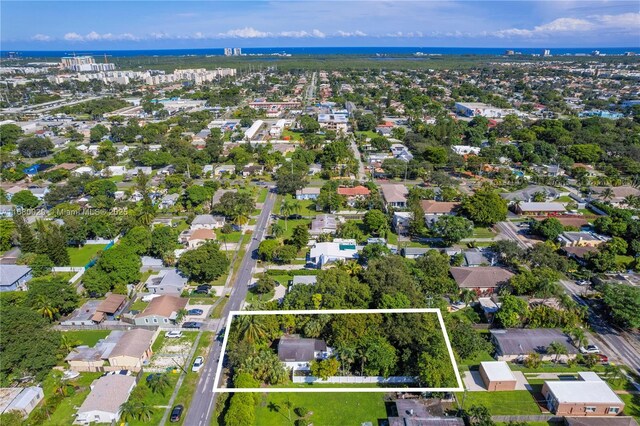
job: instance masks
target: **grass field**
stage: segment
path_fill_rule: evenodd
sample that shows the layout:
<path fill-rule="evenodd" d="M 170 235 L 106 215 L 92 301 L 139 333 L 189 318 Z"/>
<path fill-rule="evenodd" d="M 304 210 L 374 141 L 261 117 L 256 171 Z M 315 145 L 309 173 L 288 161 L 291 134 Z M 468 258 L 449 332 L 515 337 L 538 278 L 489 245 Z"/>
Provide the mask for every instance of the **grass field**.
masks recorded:
<path fill-rule="evenodd" d="M 481 405 L 487 407 L 492 415 L 537 415 L 542 413 L 530 392 L 526 390 L 521 391 L 505 391 L 497 393 L 489 392 L 467 392 L 465 398 L 463 394 L 458 394 L 458 400 L 462 402 L 464 397 L 464 408 L 468 408 L 474 405 Z"/>
<path fill-rule="evenodd" d="M 110 334 L 111 330 L 80 330 L 76 331 L 66 331 L 61 333 L 67 338 L 69 342 L 80 342 L 80 345 L 94 346 L 99 340 L 104 338 Z"/>
<path fill-rule="evenodd" d="M 296 141 L 298 141 L 302 139 L 302 133 L 299 132 L 295 132 L 289 129 L 285 129 L 282 134 L 282 138 L 289 137 L 289 140 Z"/>
<path fill-rule="evenodd" d="M 85 266 L 92 259 L 96 256 L 96 254 L 102 251 L 106 245 L 92 244 L 87 244 L 82 247 L 76 248 L 77 247 L 68 248 L 68 251 L 70 259 L 70 266 L 78 267 Z"/>
<path fill-rule="evenodd" d="M 222 314 L 222 312 L 228 300 L 228 298 L 224 297 L 212 310 L 210 314 L 211 319 L 212 318 L 220 318 Z"/>
<path fill-rule="evenodd" d="M 284 219 L 280 219 L 276 222 L 286 229 L 283 235 L 283 239 L 291 238 L 294 228 L 299 225 L 309 226 L 311 221 L 307 219 L 291 219 L 286 221 L 286 226 Z"/>
<path fill-rule="evenodd" d="M 259 193 L 257 199 L 257 203 L 264 203 L 266 200 L 268 193 L 268 189 L 266 188 L 262 188 Z"/>
<path fill-rule="evenodd" d="M 321 394 L 307 393 L 272 393 L 262 395 L 262 399 L 256 409 L 256 426 L 277 426 L 290 424 L 287 410 L 284 405 L 289 401 L 292 405 L 291 419 L 295 420 L 294 408 L 303 407 L 312 412 L 310 419 L 313 424 L 320 425 L 357 425 L 367 422 L 378 425 L 378 419 L 386 419 L 387 414 L 382 394 L 372 393 L 325 393 Z"/>
<path fill-rule="evenodd" d="M 148 375 L 154 373 L 144 373 L 138 384 L 138 387 L 146 388 L 145 393 L 144 402 L 152 407 L 153 413 L 151 418 L 149 421 L 129 420 L 127 424 L 129 426 L 133 426 L 155 424 L 160 424 L 164 412 L 164 408 L 168 403 L 172 393 L 176 385 L 179 375 L 178 373 L 167 373 L 167 377 L 169 378 L 169 386 L 162 392 L 153 393 L 147 385 L 146 378 Z"/>
<path fill-rule="evenodd" d="M 82 373 L 79 377 L 73 380 L 68 383 L 78 389 L 74 394 L 63 399 L 50 416 L 42 425 L 53 426 L 71 425 L 74 420 L 74 414 L 90 392 L 90 384 L 102 374 L 100 373 Z M 45 399 L 53 395 L 55 391 L 55 384 L 50 375 L 43 383 L 43 390 Z"/>
<path fill-rule="evenodd" d="M 625 407 L 623 414 L 633 416 L 636 420 L 640 422 L 640 395 L 624 394 L 617 395 L 622 399 L 626 406 Z"/>
<path fill-rule="evenodd" d="M 476 227 L 473 229 L 473 233 L 472 238 L 492 238 L 496 235 L 494 231 L 489 228 L 480 227 Z"/>

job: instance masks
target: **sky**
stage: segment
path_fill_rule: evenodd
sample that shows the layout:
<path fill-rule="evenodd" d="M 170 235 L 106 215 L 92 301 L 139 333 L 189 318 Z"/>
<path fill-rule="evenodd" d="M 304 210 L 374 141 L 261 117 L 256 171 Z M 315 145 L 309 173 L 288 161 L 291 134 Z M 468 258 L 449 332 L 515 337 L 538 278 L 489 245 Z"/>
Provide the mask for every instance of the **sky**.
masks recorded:
<path fill-rule="evenodd" d="M 48 1 L 2 0 L 0 11 L 0 49 L 5 50 L 169 49 L 175 48 L 364 46 L 487 47 L 515 48 L 520 47 L 640 47 L 640 4 L 637 0 L 623 1 L 529 1 L 525 0 L 507 1 L 403 1 L 350 0 L 212 1 Z"/>

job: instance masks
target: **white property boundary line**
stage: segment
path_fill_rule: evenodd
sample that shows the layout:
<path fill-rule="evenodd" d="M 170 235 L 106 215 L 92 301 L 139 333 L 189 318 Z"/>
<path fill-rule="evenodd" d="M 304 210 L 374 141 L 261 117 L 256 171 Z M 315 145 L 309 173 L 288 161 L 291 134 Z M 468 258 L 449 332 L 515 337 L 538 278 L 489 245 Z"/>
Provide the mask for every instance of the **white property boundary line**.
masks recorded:
<path fill-rule="evenodd" d="M 341 393 L 354 392 L 380 392 L 384 393 L 393 392 L 460 392 L 464 391 L 463 385 L 440 309 L 430 308 L 413 308 L 409 309 L 345 309 L 323 310 L 277 310 L 255 311 L 231 311 L 227 319 L 224 337 L 213 386 L 213 393 L 232 392 L 260 393 L 303 392 L 337 392 Z M 439 322 L 454 371 L 458 387 L 454 388 L 421 388 L 401 387 L 397 388 L 391 387 L 347 387 L 341 388 L 325 387 L 314 387 L 286 388 L 267 387 L 263 388 L 222 388 L 218 386 L 221 377 L 226 347 L 227 346 L 231 323 L 234 316 L 251 315 L 315 315 L 338 314 L 394 314 L 411 313 L 415 314 L 426 313 L 436 313 Z"/>

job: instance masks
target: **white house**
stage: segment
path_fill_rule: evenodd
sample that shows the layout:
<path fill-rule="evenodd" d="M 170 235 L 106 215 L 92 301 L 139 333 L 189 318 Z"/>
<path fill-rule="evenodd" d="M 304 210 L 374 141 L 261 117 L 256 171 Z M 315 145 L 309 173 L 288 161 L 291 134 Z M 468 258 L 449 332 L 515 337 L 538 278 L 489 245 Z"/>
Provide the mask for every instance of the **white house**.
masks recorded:
<path fill-rule="evenodd" d="M 358 258 L 358 253 L 355 240 L 345 240 L 342 242 L 338 242 L 334 240 L 334 242 L 327 242 L 315 243 L 311 249 L 309 255 L 309 262 L 314 264 L 318 268 L 320 268 L 327 263 L 343 260 L 345 261 Z"/>
<path fill-rule="evenodd" d="M 278 348 L 278 356 L 283 365 L 287 368 L 293 371 L 306 371 L 310 370 L 310 362 L 317 359 L 325 359 L 331 356 L 333 352 L 331 348 L 327 346 L 325 341 L 320 339 L 301 338 L 296 336 L 284 336 L 279 339 Z"/>
<path fill-rule="evenodd" d="M 116 374 L 101 377 L 91 384 L 91 391 L 78 410 L 74 424 L 85 425 L 96 423 L 106 423 L 111 424 L 117 422 L 120 417 L 120 406 L 127 401 L 132 391 L 136 385 L 136 378 L 132 376 Z"/>

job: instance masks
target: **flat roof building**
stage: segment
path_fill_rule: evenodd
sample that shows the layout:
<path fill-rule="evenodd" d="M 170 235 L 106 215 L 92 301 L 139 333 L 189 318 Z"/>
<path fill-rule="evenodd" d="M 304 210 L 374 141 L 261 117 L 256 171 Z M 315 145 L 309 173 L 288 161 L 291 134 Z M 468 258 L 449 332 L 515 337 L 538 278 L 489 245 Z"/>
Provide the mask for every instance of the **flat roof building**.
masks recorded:
<path fill-rule="evenodd" d="M 576 416 L 616 416 L 623 412 L 625 404 L 608 385 L 594 372 L 580 372 L 578 380 L 546 381 L 543 386 L 542 393 L 546 401 L 548 410 L 557 415 Z"/>
<path fill-rule="evenodd" d="M 488 391 L 507 391 L 516 390 L 517 380 L 507 363 L 503 361 L 492 361 L 490 362 L 481 362 L 480 365 L 479 371 L 483 381 Z"/>

